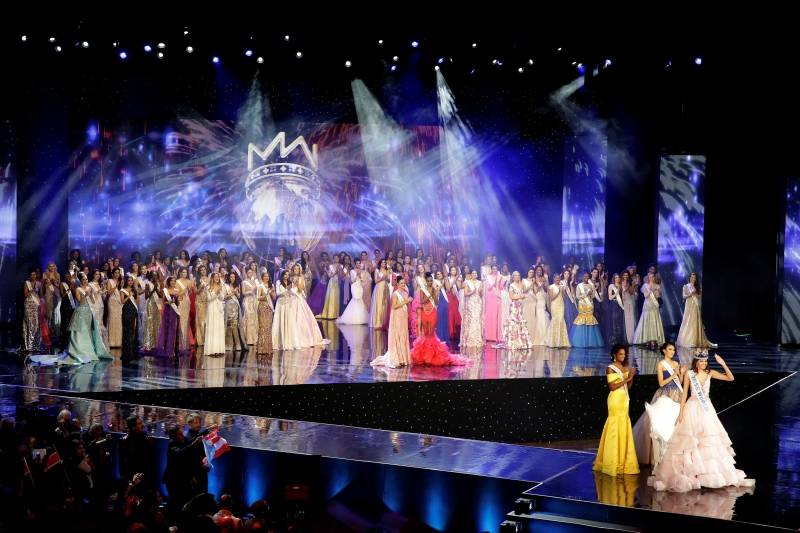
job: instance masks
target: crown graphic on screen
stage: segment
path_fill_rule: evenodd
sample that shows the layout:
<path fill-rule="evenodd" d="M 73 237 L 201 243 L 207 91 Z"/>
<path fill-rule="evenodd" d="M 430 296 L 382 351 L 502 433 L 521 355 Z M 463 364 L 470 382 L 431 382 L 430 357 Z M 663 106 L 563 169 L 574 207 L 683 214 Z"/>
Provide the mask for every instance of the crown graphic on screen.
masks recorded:
<path fill-rule="evenodd" d="M 253 193 L 261 186 L 268 185 L 286 187 L 295 190 L 302 189 L 304 195 L 314 198 L 318 198 L 320 194 L 320 180 L 317 173 L 318 163 L 317 145 L 308 146 L 303 136 L 299 136 L 287 146 L 285 132 L 279 132 L 263 150 L 253 143 L 249 143 L 247 161 L 249 173 L 245 185 L 247 199 L 252 199 Z"/>

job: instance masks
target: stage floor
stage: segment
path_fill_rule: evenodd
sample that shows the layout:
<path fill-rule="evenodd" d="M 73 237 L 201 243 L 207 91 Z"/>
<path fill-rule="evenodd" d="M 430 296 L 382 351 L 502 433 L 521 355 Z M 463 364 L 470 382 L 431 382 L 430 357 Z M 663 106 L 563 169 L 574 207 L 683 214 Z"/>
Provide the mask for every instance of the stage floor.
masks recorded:
<path fill-rule="evenodd" d="M 399 369 L 373 368 L 368 362 L 386 352 L 386 332 L 362 326 L 341 326 L 327 321 L 322 323 L 323 335 L 332 342 L 323 348 L 288 351 L 260 356 L 250 352 L 228 352 L 225 357 L 211 357 L 203 355 L 201 346 L 190 356 L 175 360 L 146 356 L 123 364 L 119 358 L 119 350 L 113 350 L 116 359 L 74 367 L 26 364 L 24 359 L 12 351 L 0 352 L 0 383 L 33 386 L 44 389 L 74 392 L 177 388 L 267 386 L 276 385 L 351 383 L 373 383 L 403 381 L 548 378 L 603 375 L 609 362 L 609 348 L 573 349 L 555 349 L 538 346 L 524 352 L 511 352 L 489 346 L 462 352 L 471 362 L 464 367 L 408 367 Z M 785 350 L 771 344 L 738 343 L 723 343 L 716 351 L 724 356 L 734 372 L 796 371 L 800 360 L 800 349 Z M 632 346 L 630 356 L 641 374 L 654 374 L 660 352 Z M 679 349 L 678 354 L 682 361 L 690 362 L 693 350 Z M 450 344 L 451 352 L 459 352 L 458 347 Z"/>
<path fill-rule="evenodd" d="M 231 445 L 299 454 L 315 454 L 347 460 L 378 463 L 530 482 L 532 493 L 544 496 L 738 520 L 800 529 L 800 374 L 793 374 L 777 384 L 742 400 L 719 415 L 734 442 L 738 465 L 758 481 L 752 495 L 742 491 L 697 491 L 684 495 L 656 493 L 646 486 L 646 473 L 622 479 L 595 476 L 591 469 L 596 442 L 588 441 L 552 447 L 526 446 L 307 422 L 205 412 L 206 421 L 219 423 Z M 441 368 L 374 369 L 368 361 L 385 350 L 385 333 L 357 326 L 340 329 L 331 323 L 325 333 L 332 342 L 326 348 L 278 353 L 267 356 L 236 352 L 222 357 L 204 356 L 201 351 L 178 361 L 145 356 L 123 364 L 119 359 L 74 367 L 33 365 L 12 351 L 0 352 L 0 413 L 10 417 L 18 406 L 31 403 L 70 404 L 84 423 L 100 419 L 115 429 L 121 429 L 125 416 L 133 411 L 150 421 L 149 430 L 162 437 L 166 421 L 183 419 L 187 411 L 168 407 L 151 407 L 60 396 L 61 391 L 78 395 L 91 392 L 216 387 L 248 387 L 304 384 L 379 383 L 397 381 L 468 380 L 602 376 L 609 359 L 607 348 L 558 350 L 538 347 L 519 354 L 489 347 L 467 355 L 472 363 L 465 367 Z M 771 344 L 723 343 L 718 349 L 735 373 L 796 372 L 800 364 L 800 349 L 784 350 Z M 642 373 L 654 373 L 659 353 L 633 347 L 632 359 Z M 688 363 L 691 352 L 680 352 L 681 357 Z M 767 406 L 769 417 L 762 416 Z"/>

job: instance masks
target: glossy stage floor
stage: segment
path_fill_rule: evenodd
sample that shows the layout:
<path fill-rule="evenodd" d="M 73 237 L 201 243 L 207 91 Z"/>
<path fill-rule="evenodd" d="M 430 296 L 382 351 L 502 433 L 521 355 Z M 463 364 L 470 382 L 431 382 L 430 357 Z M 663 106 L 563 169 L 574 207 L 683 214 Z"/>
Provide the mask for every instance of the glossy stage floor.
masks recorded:
<path fill-rule="evenodd" d="M 344 499 L 355 479 L 369 479 L 388 513 L 400 513 L 438 530 L 498 531 L 500 522 L 508 518 L 541 530 L 563 530 L 575 527 L 635 528 L 633 524 L 692 526 L 710 518 L 727 520 L 727 528 L 753 530 L 757 524 L 797 529 L 800 524 L 800 377 L 794 373 L 800 363 L 800 351 L 742 342 L 722 343 L 719 350 L 738 377 L 734 384 L 714 384 L 711 396 L 736 448 L 738 466 L 758 480 L 754 490 L 697 491 L 687 494 L 656 493 L 646 485 L 646 473 L 617 479 L 592 473 L 591 467 L 605 411 L 607 349 L 559 350 L 538 347 L 520 354 L 489 347 L 466 355 L 472 362 L 465 367 L 392 369 L 371 368 L 368 361 L 386 349 L 385 333 L 358 326 L 323 325 L 324 335 L 333 342 L 325 348 L 258 356 L 247 352 L 218 357 L 204 356 L 201 351 L 178 361 L 146 356 L 124 364 L 118 359 L 75 367 L 35 366 L 9 350 L 0 356 L 0 413 L 8 417 L 22 409 L 56 409 L 68 404 L 85 426 L 97 420 L 121 432 L 125 416 L 133 412 L 145 417 L 151 434 L 163 438 L 165 422 L 184 419 L 189 410 L 201 411 L 206 423 L 219 423 L 228 442 L 244 454 L 266 454 L 257 459 L 242 456 L 246 464 L 271 464 L 268 455 L 323 458 L 325 499 Z M 631 417 L 635 421 L 655 387 L 656 352 L 634 348 L 631 357 L 643 376 L 631 392 Z M 212 487 L 227 488 L 233 479 L 245 479 L 246 491 L 255 491 L 246 474 L 232 468 L 212 473 Z M 533 509 L 513 503 L 519 496 L 534 502 Z M 681 359 L 688 360 L 690 352 L 680 352 Z"/>

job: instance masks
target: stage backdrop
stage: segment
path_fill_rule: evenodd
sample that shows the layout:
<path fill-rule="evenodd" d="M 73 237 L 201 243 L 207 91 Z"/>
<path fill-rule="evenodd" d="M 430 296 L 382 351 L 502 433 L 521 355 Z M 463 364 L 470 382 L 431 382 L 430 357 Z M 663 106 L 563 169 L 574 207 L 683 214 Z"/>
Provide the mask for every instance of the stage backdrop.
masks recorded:
<path fill-rule="evenodd" d="M 16 220 L 17 216 L 16 205 L 16 179 L 14 163 L 15 143 L 15 134 L 14 129 L 9 121 L 0 121 L 0 169 L 0 278 L 7 281 L 0 283 L 0 323 L 14 321 L 16 317 L 16 309 L 15 298 L 20 289 L 15 283 L 8 280 L 16 280 L 16 243 L 17 231 Z"/>
<path fill-rule="evenodd" d="M 387 136 L 353 124 L 299 124 L 293 132 L 248 133 L 227 122 L 184 118 L 160 128 L 137 126 L 120 127 L 94 122 L 88 126 L 86 145 L 76 157 L 69 220 L 70 248 L 80 248 L 90 259 L 115 255 L 127 258 L 131 252 L 161 249 L 168 255 L 183 249 L 193 252 L 221 247 L 250 250 L 271 258 L 281 245 L 307 250 L 359 250 L 386 249 L 404 243 L 436 252 L 448 249 L 470 251 L 478 232 L 476 200 L 464 197 L 469 185 L 480 186 L 477 168 L 458 168 L 459 187 L 452 186 L 452 176 L 443 174 L 439 126 L 420 126 L 393 132 Z M 388 138 L 394 145 L 378 144 Z"/>
<path fill-rule="evenodd" d="M 577 262 L 582 268 L 593 266 L 604 259 L 605 243 L 606 172 L 607 168 L 607 139 L 588 134 L 583 134 L 567 139 L 565 144 L 562 215 L 562 264 Z"/>
<path fill-rule="evenodd" d="M 680 326 L 684 305 L 681 289 L 692 272 L 696 273 L 702 286 L 702 276 L 704 233 L 704 211 L 703 184 L 705 176 L 706 157 L 697 155 L 667 155 L 661 157 L 658 202 L 658 271 L 662 279 L 662 316 L 668 339 L 673 337 L 668 328 Z"/>
<path fill-rule="evenodd" d="M 782 302 L 782 322 L 780 342 L 784 344 L 795 344 L 800 343 L 800 190 L 800 178 L 792 178 L 787 181 L 784 250 L 784 272 Z"/>

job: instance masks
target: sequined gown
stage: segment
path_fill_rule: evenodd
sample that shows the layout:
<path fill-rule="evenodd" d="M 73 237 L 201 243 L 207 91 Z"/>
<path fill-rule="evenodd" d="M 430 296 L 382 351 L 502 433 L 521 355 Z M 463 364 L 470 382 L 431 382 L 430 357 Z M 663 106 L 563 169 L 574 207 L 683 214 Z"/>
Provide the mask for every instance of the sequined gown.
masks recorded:
<path fill-rule="evenodd" d="M 480 293 L 481 287 L 481 282 L 477 280 L 468 280 L 464 282 L 465 288 L 465 302 L 464 307 L 465 311 L 462 319 L 460 344 L 462 348 L 476 348 L 484 346 L 483 329 L 483 308 L 482 297 Z M 470 291 L 467 295 L 467 287 Z"/>
<path fill-rule="evenodd" d="M 122 344 L 122 307 L 119 290 L 114 280 L 110 279 L 107 281 L 108 299 L 107 303 L 108 311 L 107 325 L 108 333 L 108 344 L 110 348 L 120 348 Z"/>

